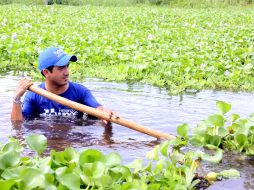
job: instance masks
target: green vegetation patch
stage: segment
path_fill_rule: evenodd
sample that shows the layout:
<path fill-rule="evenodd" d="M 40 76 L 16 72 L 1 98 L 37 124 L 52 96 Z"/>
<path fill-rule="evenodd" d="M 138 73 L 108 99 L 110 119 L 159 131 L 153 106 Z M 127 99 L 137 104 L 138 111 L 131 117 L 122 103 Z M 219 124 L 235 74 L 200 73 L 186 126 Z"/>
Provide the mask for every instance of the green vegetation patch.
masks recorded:
<path fill-rule="evenodd" d="M 24 189 L 28 190 L 37 189 L 50 189 L 54 190 L 58 189 L 62 190 L 73 189 L 71 190 L 87 189 L 102 190 L 106 189 L 113 190 L 150 190 L 173 189 L 203 189 L 209 186 L 212 181 L 216 180 L 218 176 L 229 178 L 240 177 L 239 171 L 232 169 L 223 171 L 219 173 L 212 172 L 208 174 L 204 173 L 204 169 L 200 166 L 200 152 L 189 151 L 186 153 L 181 153 L 176 149 L 170 150 L 171 145 L 177 146 L 176 140 L 171 142 L 167 141 L 157 146 L 146 154 L 149 161 L 144 167 L 142 159 L 137 159 L 128 165 L 122 165 L 120 155 L 115 152 L 110 153 L 106 155 L 99 151 L 94 149 L 88 149 L 78 152 L 73 148 L 69 147 L 59 153 L 52 149 L 49 156 L 42 156 L 41 153 L 45 151 L 47 142 L 45 136 L 34 134 L 26 137 L 26 144 L 38 154 L 34 157 L 20 156 L 23 148 L 16 139 L 11 139 L 8 143 L 0 145 L 0 179 L 1 189 L 8 190 Z M 203 173 L 198 172 L 199 168 Z"/>
<path fill-rule="evenodd" d="M 204 88 L 239 90 L 253 90 L 254 55 L 253 43 L 254 39 L 253 23 L 254 12 L 252 8 L 208 9 L 175 9 L 167 7 L 151 7 L 147 6 L 129 7 L 102 7 L 84 6 L 80 7 L 66 6 L 35 6 L 5 5 L 0 7 L 0 75 L 13 71 L 15 75 L 23 71 L 38 79 L 40 75 L 36 68 L 38 55 L 44 48 L 51 46 L 60 46 L 69 53 L 74 53 L 78 56 L 79 62 L 71 65 L 73 79 L 83 81 L 85 77 L 96 77 L 114 81 L 144 82 L 167 88 L 169 92 L 175 94 L 190 89 L 206 89 Z"/>
<path fill-rule="evenodd" d="M 219 113 L 213 114 L 199 124 L 192 130 L 193 134 L 189 135 L 189 128 L 187 124 L 183 124 L 177 127 L 177 135 L 175 139 L 163 142 L 155 147 L 147 153 L 147 161 L 144 163 L 142 159 L 136 159 L 131 163 L 127 165 L 121 164 L 121 156 L 116 152 L 112 152 L 106 155 L 99 151 L 94 149 L 86 149 L 79 151 L 67 146 L 64 151 L 57 152 L 51 149 L 48 156 L 43 155 L 47 147 L 47 141 L 46 136 L 35 134 L 26 137 L 26 143 L 30 149 L 37 153 L 34 157 L 21 156 L 23 148 L 16 139 L 10 138 L 9 142 L 5 144 L 0 144 L 0 182 L 1 186 L 4 190 L 25 189 L 59 189 L 63 190 L 68 189 L 97 189 L 128 190 L 126 189 L 141 190 L 184 189 L 205 189 L 218 179 L 227 178 L 236 178 L 240 177 L 240 173 L 236 169 L 230 168 L 226 170 L 217 172 L 208 172 L 200 165 L 206 162 L 212 162 L 218 164 L 223 160 L 223 151 L 228 150 L 233 151 L 246 156 L 254 156 L 253 142 L 254 136 L 254 116 L 245 119 L 236 114 L 228 115 L 232 105 L 222 101 L 218 101 L 216 105 Z"/>

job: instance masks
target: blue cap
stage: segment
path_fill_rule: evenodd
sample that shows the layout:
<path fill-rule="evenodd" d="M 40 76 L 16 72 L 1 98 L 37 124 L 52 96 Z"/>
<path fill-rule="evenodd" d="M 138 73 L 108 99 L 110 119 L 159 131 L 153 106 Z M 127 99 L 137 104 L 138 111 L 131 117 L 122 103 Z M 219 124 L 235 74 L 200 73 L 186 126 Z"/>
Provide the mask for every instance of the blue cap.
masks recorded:
<path fill-rule="evenodd" d="M 62 50 L 60 48 L 54 47 L 50 47 L 46 49 L 39 55 L 39 65 L 38 67 L 40 71 L 41 71 L 51 66 L 64 66 L 68 64 L 69 62 L 70 61 L 75 62 L 77 61 L 77 57 L 74 55 L 71 56 L 67 54 Z"/>

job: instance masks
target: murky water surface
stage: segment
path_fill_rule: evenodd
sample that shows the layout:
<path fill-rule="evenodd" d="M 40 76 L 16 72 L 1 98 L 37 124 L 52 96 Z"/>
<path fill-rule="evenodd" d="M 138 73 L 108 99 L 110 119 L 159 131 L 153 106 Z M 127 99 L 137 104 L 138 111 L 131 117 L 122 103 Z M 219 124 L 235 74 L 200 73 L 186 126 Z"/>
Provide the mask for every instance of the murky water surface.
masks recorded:
<path fill-rule="evenodd" d="M 243 117 L 247 117 L 254 112 L 254 93 L 237 93 L 221 91 L 204 91 L 196 93 L 190 92 L 180 96 L 169 96 L 166 91 L 148 85 L 117 83 L 104 82 L 97 79 L 87 79 L 83 84 L 91 90 L 96 98 L 100 102 L 105 106 L 117 112 L 119 116 L 136 122 L 150 128 L 175 135 L 177 126 L 183 123 L 188 123 L 191 128 L 195 127 L 198 122 L 206 118 L 211 114 L 217 112 L 216 107 L 216 100 L 221 100 L 226 101 L 232 104 L 232 113 L 236 113 Z M 63 150 L 65 146 L 72 146 L 79 150 L 86 148 L 94 148 L 100 150 L 105 153 L 116 151 L 120 153 L 124 163 L 129 163 L 136 158 L 140 158 L 145 159 L 146 152 L 159 142 L 156 139 L 116 124 L 112 124 L 112 129 L 105 129 L 99 120 L 93 119 L 88 119 L 76 120 L 68 118 L 57 118 L 43 119 L 26 122 L 20 126 L 13 127 L 10 121 L 10 116 L 13 92 L 17 84 L 18 78 L 9 76 L 0 78 L 0 142 L 8 142 L 8 135 L 13 135 L 23 141 L 24 137 L 29 134 L 34 133 L 44 134 L 48 139 L 48 143 L 49 149 Z M 238 161 L 237 155 L 229 154 L 225 154 L 224 161 L 220 164 L 212 165 L 212 164 L 205 166 L 218 171 L 224 169 L 237 168 L 241 173 L 241 179 L 224 180 L 215 184 L 208 189 L 213 190 L 229 190 L 227 189 L 241 190 L 254 189 L 254 174 L 253 163 L 250 161 Z"/>

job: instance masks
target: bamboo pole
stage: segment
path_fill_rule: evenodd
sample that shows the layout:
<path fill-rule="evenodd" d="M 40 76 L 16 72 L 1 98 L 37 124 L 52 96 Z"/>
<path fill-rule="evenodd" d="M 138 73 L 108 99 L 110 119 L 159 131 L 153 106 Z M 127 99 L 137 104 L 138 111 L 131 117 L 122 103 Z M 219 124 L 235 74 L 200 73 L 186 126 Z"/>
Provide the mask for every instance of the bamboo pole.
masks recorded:
<path fill-rule="evenodd" d="M 37 86 L 33 85 L 29 87 L 29 90 L 33 92 L 63 105 L 71 108 L 78 111 L 83 112 L 101 119 L 105 119 L 106 120 L 126 127 L 140 132 L 154 137 L 160 139 L 166 139 L 171 140 L 175 138 L 175 136 L 165 133 L 148 128 L 136 123 L 132 121 L 129 121 L 120 117 L 118 118 L 109 117 L 109 115 L 105 112 L 101 110 L 97 109 L 72 101 L 43 89 Z"/>

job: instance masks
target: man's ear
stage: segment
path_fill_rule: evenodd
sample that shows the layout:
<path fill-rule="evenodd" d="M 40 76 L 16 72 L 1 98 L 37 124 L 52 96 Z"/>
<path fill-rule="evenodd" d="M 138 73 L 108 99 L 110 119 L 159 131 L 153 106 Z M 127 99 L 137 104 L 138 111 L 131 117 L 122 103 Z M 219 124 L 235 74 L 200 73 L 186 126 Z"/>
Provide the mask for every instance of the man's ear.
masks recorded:
<path fill-rule="evenodd" d="M 46 69 L 45 68 L 42 72 L 45 77 L 47 77 L 47 76 L 49 72 L 50 71 Z"/>

